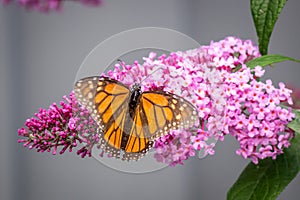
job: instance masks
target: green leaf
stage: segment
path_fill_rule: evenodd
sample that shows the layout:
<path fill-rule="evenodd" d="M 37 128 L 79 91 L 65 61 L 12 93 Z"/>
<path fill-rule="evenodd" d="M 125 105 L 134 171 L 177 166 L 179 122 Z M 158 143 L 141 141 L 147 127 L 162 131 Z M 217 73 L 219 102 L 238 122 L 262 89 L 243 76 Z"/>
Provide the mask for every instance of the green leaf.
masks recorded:
<path fill-rule="evenodd" d="M 238 179 L 235 183 L 231 188 L 227 194 L 227 200 L 274 200 L 293 179 L 296 176 L 300 169 L 300 135 L 296 134 L 295 138 L 293 139 L 289 148 L 284 150 L 284 153 L 279 156 L 278 155 L 276 160 L 272 160 L 271 158 L 265 159 L 260 161 L 258 165 L 251 163 L 246 167 Z"/>
<path fill-rule="evenodd" d="M 290 57 L 285 56 L 276 54 L 268 54 L 270 55 L 265 55 L 254 59 L 247 62 L 246 65 L 251 69 L 257 66 L 262 66 L 262 67 L 270 65 L 276 63 L 285 61 L 289 61 L 300 62 L 300 60 L 295 59 Z"/>
<path fill-rule="evenodd" d="M 291 122 L 288 124 L 288 127 L 295 131 L 296 133 L 300 133 L 300 111 L 298 110 L 293 109 L 293 111 L 291 112 L 295 113 L 295 119 Z"/>
<path fill-rule="evenodd" d="M 286 2 L 286 0 L 251 0 L 251 9 L 253 20 L 255 25 L 258 38 L 260 54 L 265 55 L 268 53 L 268 46 L 271 35 L 275 24 L 280 14 L 280 13 Z"/>

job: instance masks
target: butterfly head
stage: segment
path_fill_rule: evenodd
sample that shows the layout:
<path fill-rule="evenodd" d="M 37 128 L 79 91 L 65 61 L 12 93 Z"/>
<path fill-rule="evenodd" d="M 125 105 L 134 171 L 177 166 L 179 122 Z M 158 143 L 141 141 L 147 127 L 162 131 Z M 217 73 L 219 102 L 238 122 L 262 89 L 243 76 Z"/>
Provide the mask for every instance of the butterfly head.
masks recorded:
<path fill-rule="evenodd" d="M 136 82 L 133 86 L 132 84 L 131 91 L 131 92 L 136 91 L 141 91 L 141 85 L 137 83 Z"/>

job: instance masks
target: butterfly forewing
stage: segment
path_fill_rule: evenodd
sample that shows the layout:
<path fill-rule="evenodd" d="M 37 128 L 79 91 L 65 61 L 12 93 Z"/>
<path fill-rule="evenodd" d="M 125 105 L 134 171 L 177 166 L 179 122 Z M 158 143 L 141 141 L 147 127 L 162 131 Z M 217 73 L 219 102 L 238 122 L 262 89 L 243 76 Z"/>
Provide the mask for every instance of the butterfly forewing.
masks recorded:
<path fill-rule="evenodd" d="M 128 87 L 114 80 L 113 80 L 96 76 L 82 79 L 77 82 L 74 89 L 76 97 L 80 104 L 84 105 L 95 119 L 101 128 L 105 131 L 109 127 L 110 123 L 118 117 L 120 113 L 126 114 L 126 112 L 122 112 L 127 109 L 127 105 L 129 100 L 130 91 L 129 91 Z"/>
<path fill-rule="evenodd" d="M 177 95 L 161 91 L 151 91 L 145 92 L 142 95 L 139 108 L 141 113 L 143 124 L 146 129 L 145 136 L 151 139 L 155 139 L 159 137 L 168 133 L 172 129 L 178 129 L 189 128 L 194 124 L 197 119 L 197 112 L 195 108 L 191 103 Z"/>

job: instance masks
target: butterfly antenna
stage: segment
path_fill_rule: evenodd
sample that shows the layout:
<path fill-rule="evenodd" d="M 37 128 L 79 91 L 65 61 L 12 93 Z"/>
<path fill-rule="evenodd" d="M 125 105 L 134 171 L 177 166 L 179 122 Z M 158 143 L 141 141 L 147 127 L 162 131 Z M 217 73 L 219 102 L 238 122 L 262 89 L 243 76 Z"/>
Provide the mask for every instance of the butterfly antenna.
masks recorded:
<path fill-rule="evenodd" d="M 152 75 L 159 70 L 163 69 L 164 68 L 160 67 L 159 68 L 155 70 L 149 74 L 144 78 L 142 79 L 140 83 L 141 83 L 151 76 Z"/>

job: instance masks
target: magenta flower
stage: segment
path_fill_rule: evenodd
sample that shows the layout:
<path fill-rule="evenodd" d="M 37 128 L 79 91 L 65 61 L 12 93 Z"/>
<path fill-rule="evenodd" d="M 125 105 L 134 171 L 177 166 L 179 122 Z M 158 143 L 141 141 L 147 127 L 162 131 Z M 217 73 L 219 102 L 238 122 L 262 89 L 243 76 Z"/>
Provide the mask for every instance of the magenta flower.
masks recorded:
<path fill-rule="evenodd" d="M 19 139 L 18 142 L 23 143 L 23 146 L 27 146 L 31 149 L 36 148 L 38 152 L 52 151 L 53 155 L 57 154 L 58 148 L 61 147 L 59 151 L 60 154 L 64 153 L 67 149 L 71 152 L 74 147 L 77 147 L 78 143 L 84 143 L 84 145 L 78 152 L 83 158 L 87 155 L 91 156 L 91 150 L 94 144 L 98 142 L 98 137 L 94 120 L 89 116 L 89 112 L 85 109 L 80 107 L 74 96 L 73 91 L 69 98 L 63 97 L 64 101 L 60 101 L 60 105 L 53 103 L 48 110 L 42 109 L 31 118 L 26 120 L 25 126 L 18 130 L 18 135 L 25 137 L 25 139 Z"/>
<path fill-rule="evenodd" d="M 285 126 L 292 120 L 294 116 L 290 109 L 282 108 L 279 104 L 282 102 L 292 103 L 290 95 L 292 91 L 285 88 L 284 84 L 280 84 L 279 89 L 277 89 L 271 85 L 271 81 L 267 81 L 267 83 L 257 82 L 251 73 L 247 73 L 250 81 L 246 83 L 243 79 L 239 80 L 233 78 L 246 71 L 252 71 L 248 68 L 242 68 L 239 72 L 228 74 L 226 74 L 228 82 L 224 87 L 236 88 L 239 90 L 235 93 L 226 93 L 227 106 L 226 129 L 227 131 L 222 131 L 226 134 L 230 134 L 237 138 L 240 143 L 240 149 L 237 150 L 237 154 L 241 155 L 245 158 L 251 158 L 254 163 L 258 163 L 258 159 L 263 159 L 267 157 L 271 157 L 275 159 L 277 155 L 282 153 L 282 147 L 288 147 L 292 135 L 292 131 Z M 242 80 L 243 85 L 249 85 L 249 87 L 239 88 L 238 86 Z"/>
<path fill-rule="evenodd" d="M 15 0 L 20 6 L 24 7 L 29 10 L 35 10 L 46 13 L 53 11 L 59 11 L 62 9 L 63 3 L 66 1 L 60 0 Z M 102 0 L 73 0 L 73 2 L 79 2 L 82 4 L 90 6 L 99 6 L 102 2 Z M 13 2 L 13 0 L 0 0 L 0 4 L 7 5 Z"/>
<path fill-rule="evenodd" d="M 164 137 L 159 138 L 155 143 L 156 154 L 153 156 L 155 157 L 157 161 L 167 163 L 171 166 L 174 166 L 178 164 L 183 164 L 183 161 L 188 159 L 188 157 L 196 155 L 195 154 L 195 150 L 192 144 L 191 143 L 191 132 L 183 130 L 179 132 L 179 131 L 172 130 L 169 134 Z"/>
<path fill-rule="evenodd" d="M 7 5 L 11 3 L 13 1 L 11 0 L 0 0 L 0 4 L 5 5 Z"/>

